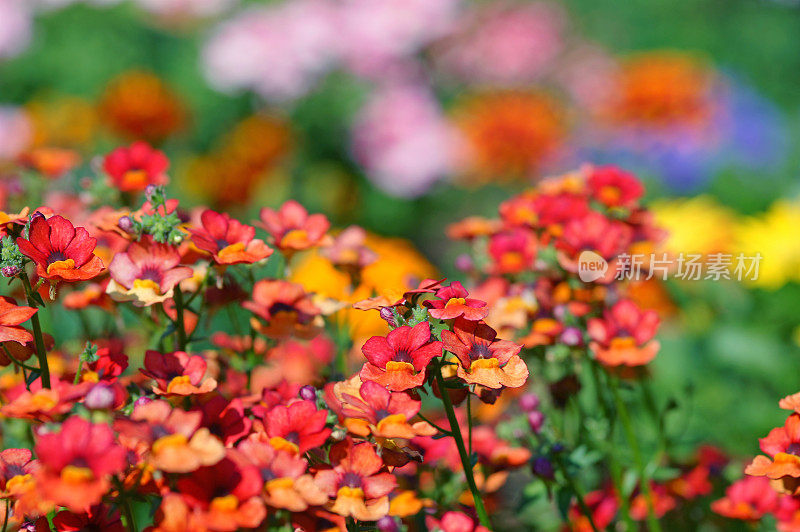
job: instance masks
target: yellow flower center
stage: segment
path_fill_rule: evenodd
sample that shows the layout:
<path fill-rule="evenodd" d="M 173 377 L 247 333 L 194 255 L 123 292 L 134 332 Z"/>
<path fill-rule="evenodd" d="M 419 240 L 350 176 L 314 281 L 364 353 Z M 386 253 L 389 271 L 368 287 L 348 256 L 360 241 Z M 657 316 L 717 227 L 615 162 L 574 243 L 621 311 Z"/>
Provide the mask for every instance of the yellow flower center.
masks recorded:
<path fill-rule="evenodd" d="M 49 275 L 53 269 L 58 270 L 71 270 L 75 269 L 75 263 L 73 259 L 67 259 L 63 260 L 55 261 L 48 265 L 46 270 Z"/>
<path fill-rule="evenodd" d="M 377 423 L 377 427 L 378 431 L 383 431 L 387 425 L 398 424 L 405 424 L 407 420 L 405 415 L 401 414 L 394 414 L 386 416 Z"/>
<path fill-rule="evenodd" d="M 123 175 L 123 180 L 124 184 L 131 188 L 144 188 L 148 183 L 148 174 L 143 170 L 139 169 L 137 170 L 131 170 L 127 172 Z"/>
<path fill-rule="evenodd" d="M 405 372 L 407 371 L 414 372 L 414 365 L 408 362 L 388 361 L 385 368 L 387 372 L 396 371 L 401 371 Z"/>
<path fill-rule="evenodd" d="M 217 253 L 218 257 L 223 258 L 243 252 L 245 249 L 245 244 L 241 242 L 239 242 L 229 245 L 222 249 Z"/>
<path fill-rule="evenodd" d="M 477 369 L 493 369 L 499 367 L 499 360 L 495 358 L 487 358 L 485 359 L 479 359 L 472 362 L 470 368 L 470 372 L 471 372 Z"/>
<path fill-rule="evenodd" d="M 268 491 L 272 490 L 289 489 L 293 487 L 294 483 L 293 479 L 286 477 L 278 478 L 266 482 L 265 486 L 265 490 Z"/>
<path fill-rule="evenodd" d="M 161 293 L 159 284 L 154 281 L 150 279 L 135 279 L 133 283 L 133 290 L 152 290 L 156 295 Z"/>
<path fill-rule="evenodd" d="M 295 454 L 299 453 L 299 446 L 281 437 L 272 437 L 269 441 L 270 445 L 277 450 L 283 450 Z"/>
<path fill-rule="evenodd" d="M 632 337 L 617 337 L 610 340 L 610 347 L 617 349 L 622 349 L 631 348 L 636 346 L 636 340 Z"/>
<path fill-rule="evenodd" d="M 167 389 L 167 393 L 173 393 L 175 388 L 179 386 L 191 384 L 190 377 L 187 375 L 183 375 L 179 376 L 173 378 L 168 385 Z"/>
<path fill-rule="evenodd" d="M 621 191 L 618 187 L 607 185 L 600 189 L 598 194 L 601 200 L 607 203 L 615 203 L 619 201 L 621 197 Z"/>
<path fill-rule="evenodd" d="M 214 498 L 211 502 L 210 506 L 213 511 L 228 512 L 232 512 L 236 510 L 238 506 L 238 500 L 236 496 L 230 494 L 228 495 Z"/>
<path fill-rule="evenodd" d="M 87 482 L 94 479 L 94 475 L 91 469 L 84 467 L 80 467 L 72 465 L 67 465 L 61 470 L 61 480 L 67 483 L 76 484 Z"/>
<path fill-rule="evenodd" d="M 291 247 L 298 246 L 302 247 L 307 243 L 308 239 L 308 234 L 305 230 L 301 229 L 294 229 L 285 234 L 281 240 L 281 247 Z"/>
<path fill-rule="evenodd" d="M 509 252 L 503 253 L 500 259 L 500 262 L 503 267 L 509 269 L 518 269 L 522 267 L 524 263 L 524 260 L 522 254 L 518 252 L 513 251 Z"/>
<path fill-rule="evenodd" d="M 22 475 L 16 475 L 9 479 L 6 483 L 6 490 L 9 492 L 17 492 L 26 485 L 34 481 L 31 474 L 24 474 Z"/>
<path fill-rule="evenodd" d="M 450 298 L 445 305 L 445 308 L 447 308 L 451 306 L 451 305 L 455 306 L 456 305 L 464 305 L 465 303 L 465 298 Z"/>
<path fill-rule="evenodd" d="M 185 435 L 178 433 L 164 436 L 155 441 L 152 446 L 152 452 L 156 455 L 168 447 L 181 447 L 186 445 L 188 441 Z"/>
<path fill-rule="evenodd" d="M 35 392 L 31 398 L 31 403 L 35 410 L 46 411 L 52 409 L 58 404 L 58 398 L 55 392 L 48 390 L 40 390 Z"/>
<path fill-rule="evenodd" d="M 95 383 L 99 382 L 99 376 L 96 372 L 92 371 L 86 371 L 81 374 L 81 378 L 82 382 L 88 382 Z"/>
<path fill-rule="evenodd" d="M 363 489 L 357 487 L 353 487 L 343 486 L 337 492 L 337 497 L 364 499 L 364 494 Z"/>

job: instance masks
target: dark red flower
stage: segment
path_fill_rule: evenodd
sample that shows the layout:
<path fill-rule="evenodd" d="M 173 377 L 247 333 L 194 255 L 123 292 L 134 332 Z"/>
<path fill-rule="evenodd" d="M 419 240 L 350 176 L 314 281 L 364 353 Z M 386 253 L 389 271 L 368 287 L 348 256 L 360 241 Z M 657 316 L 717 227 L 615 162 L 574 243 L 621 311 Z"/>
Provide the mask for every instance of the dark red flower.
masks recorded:
<path fill-rule="evenodd" d="M 271 445 L 278 450 L 283 450 L 297 454 L 302 454 L 312 448 L 321 446 L 332 432 L 326 426 L 328 411 L 318 409 L 313 401 L 297 401 L 287 406 L 283 405 L 276 406 L 267 412 L 264 418 L 265 429 Z"/>
<path fill-rule="evenodd" d="M 57 513 L 53 518 L 53 524 L 57 532 L 73 532 L 94 531 L 94 530 L 106 532 L 125 532 L 126 528 L 122 524 L 120 512 L 102 504 L 90 507 L 87 512 L 79 513 L 75 513 L 68 511 L 62 511 Z"/>

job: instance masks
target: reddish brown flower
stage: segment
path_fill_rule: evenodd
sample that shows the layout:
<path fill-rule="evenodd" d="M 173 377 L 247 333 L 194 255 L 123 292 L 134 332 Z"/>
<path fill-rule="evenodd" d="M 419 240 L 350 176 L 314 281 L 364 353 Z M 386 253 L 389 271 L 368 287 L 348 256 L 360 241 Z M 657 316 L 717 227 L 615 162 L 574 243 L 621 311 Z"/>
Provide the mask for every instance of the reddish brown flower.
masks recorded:
<path fill-rule="evenodd" d="M 326 244 L 329 239 L 326 234 L 331 224 L 323 214 L 309 215 L 306 209 L 296 201 L 290 200 L 283 204 L 278 211 L 264 207 L 260 213 L 261 225 L 271 236 L 274 243 L 281 251 L 290 253 Z"/>
<path fill-rule="evenodd" d="M 392 391 L 403 391 L 418 387 L 424 383 L 427 367 L 431 359 L 442 354 L 442 343 L 438 341 L 431 341 L 430 327 L 428 322 L 423 322 L 413 327 L 401 326 L 391 331 L 385 336 L 372 336 L 361 348 L 367 360 L 360 373 L 360 378 L 364 381 L 372 380 Z"/>
<path fill-rule="evenodd" d="M 102 424 L 94 424 L 76 416 L 64 421 L 60 431 L 42 434 L 36 443 L 35 451 L 42 467 L 37 473 L 39 485 L 45 497 L 73 511 L 79 512 L 88 510 L 92 505 L 97 504 L 110 488 L 110 476 L 122 471 L 125 466 L 125 450 L 115 442 L 114 434 L 109 426 Z"/>
<path fill-rule="evenodd" d="M 202 229 L 192 229 L 192 240 L 197 247 L 211 254 L 216 262 L 224 265 L 233 264 L 252 263 L 260 261 L 270 256 L 274 252 L 262 240 L 254 238 L 255 234 L 255 227 L 245 225 L 223 213 L 218 213 L 207 208 L 201 216 Z"/>
<path fill-rule="evenodd" d="M 355 443 L 349 438 L 334 445 L 329 452 L 331 468 L 319 471 L 316 475 L 314 481 L 321 490 L 333 499 L 327 506 L 331 511 L 346 517 L 351 516 L 359 520 L 374 521 L 387 514 L 389 509 L 389 501 L 387 496 L 396 485 L 396 481 L 393 475 L 385 471 L 385 466 L 370 442 Z"/>
<path fill-rule="evenodd" d="M 167 185 L 168 179 L 165 173 L 169 165 L 169 161 L 164 153 L 151 147 L 146 142 L 138 141 L 126 147 L 120 147 L 107 154 L 103 162 L 103 168 L 111 179 L 113 186 L 124 192 L 136 192 L 144 190 L 148 185 Z"/>
<path fill-rule="evenodd" d="M 456 369 L 458 377 L 470 384 L 476 384 L 495 389 L 503 387 L 518 387 L 524 384 L 528 376 L 528 368 L 519 356 L 521 346 L 510 341 L 497 339 L 495 330 L 484 323 L 462 319 L 457 319 L 454 325 L 454 331 L 442 331 L 442 338 L 445 349 L 455 354 L 460 363 Z"/>
<path fill-rule="evenodd" d="M 176 395 L 183 396 L 207 393 L 216 388 L 217 382 L 212 378 L 205 378 L 207 363 L 200 355 L 189 355 L 181 350 L 170 353 L 162 354 L 156 351 L 148 350 L 145 355 L 144 369 L 140 369 L 141 373 L 155 380 L 153 391 L 159 395 Z"/>
<path fill-rule="evenodd" d="M 17 243 L 21 252 L 36 263 L 36 273 L 40 277 L 52 280 L 81 281 L 96 277 L 104 268 L 102 260 L 93 253 L 97 240 L 88 236 L 87 230 L 82 227 L 75 228 L 68 220 L 56 214 L 47 220 L 41 216 L 35 216 L 30 225 L 28 239 L 18 238 Z"/>
<path fill-rule="evenodd" d="M 429 309 L 430 315 L 438 319 L 445 320 L 461 317 L 468 320 L 475 321 L 481 320 L 487 316 L 489 311 L 486 302 L 476 299 L 468 297 L 469 293 L 460 282 L 456 281 L 447 286 L 439 289 L 435 295 L 440 299 L 434 300 L 428 299 L 424 303 Z"/>

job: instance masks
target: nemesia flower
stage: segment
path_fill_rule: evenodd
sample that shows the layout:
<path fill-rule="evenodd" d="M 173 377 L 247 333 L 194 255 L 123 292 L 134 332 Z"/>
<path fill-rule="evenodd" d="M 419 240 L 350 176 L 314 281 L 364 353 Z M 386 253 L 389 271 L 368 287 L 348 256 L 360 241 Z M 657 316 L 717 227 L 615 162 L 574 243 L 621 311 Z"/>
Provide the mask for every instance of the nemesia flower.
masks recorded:
<path fill-rule="evenodd" d="M 264 419 L 265 431 L 271 445 L 277 450 L 282 450 L 298 454 L 302 454 L 314 447 L 322 446 L 332 431 L 325 427 L 328 414 L 326 410 L 318 410 L 314 402 L 310 401 L 297 401 L 286 406 L 282 405 L 276 406 L 267 412 Z"/>
<path fill-rule="evenodd" d="M 667 491 L 663 485 L 658 484 L 651 482 L 652 501 L 647 501 L 647 495 L 643 492 L 636 493 L 632 498 L 630 502 L 630 514 L 633 519 L 639 521 L 643 521 L 647 518 L 649 510 L 649 504 L 652 504 L 654 513 L 657 518 L 661 518 L 668 512 L 675 508 L 676 504 L 676 500 Z"/>
<path fill-rule="evenodd" d="M 711 510 L 728 518 L 750 521 L 757 521 L 767 514 L 774 512 L 778 508 L 779 494 L 771 488 L 769 478 L 747 476 L 731 484 L 725 491 L 725 497 L 711 502 Z"/>
<path fill-rule="evenodd" d="M 174 289 L 177 284 L 193 276 L 193 269 L 180 265 L 181 257 L 175 248 L 164 244 L 157 243 L 148 238 L 138 242 L 132 242 L 124 253 L 117 253 L 109 266 L 111 279 L 105 291 L 116 301 L 132 301 L 139 306 L 149 306 L 172 298 Z"/>
<path fill-rule="evenodd" d="M 115 428 L 120 434 L 120 440 L 124 445 L 126 441 L 138 446 L 144 443 L 147 447 L 146 460 L 153 468 L 167 472 L 184 473 L 193 471 L 202 466 L 213 465 L 225 457 L 225 448 L 222 442 L 211 434 L 208 428 L 200 426 L 202 418 L 201 412 L 186 412 L 179 409 L 174 409 L 164 400 L 155 400 L 147 403 L 136 405 L 129 419 L 118 419 L 115 423 Z"/>
<path fill-rule="evenodd" d="M 524 384 L 528 376 L 527 366 L 518 355 L 522 346 L 507 340 L 496 340 L 496 331 L 481 321 L 470 321 L 459 317 L 454 324 L 454 332 L 446 330 L 442 331 L 442 341 L 444 348 L 457 356 L 460 364 L 456 369 L 458 377 L 470 384 L 476 384 L 495 389 L 503 387 L 518 387 Z"/>
<path fill-rule="evenodd" d="M 36 380 L 27 390 L 23 382 L 5 393 L 7 401 L 0 409 L 0 413 L 8 418 L 30 419 L 50 422 L 71 410 L 74 405 L 87 392 L 87 385 L 83 384 L 76 385 L 62 380 L 52 380 L 50 389 L 43 387 L 40 380 Z"/>
<path fill-rule="evenodd" d="M 800 414 L 792 413 L 787 419 L 784 426 L 772 429 L 767 436 L 759 440 L 761 450 L 770 457 L 759 455 L 745 468 L 745 474 L 755 476 L 764 476 L 773 481 L 773 486 L 780 491 L 789 494 L 795 494 L 800 486 L 800 481 L 795 480 L 800 477 Z"/>
<path fill-rule="evenodd" d="M 189 355 L 182 351 L 177 351 L 163 354 L 156 351 L 148 350 L 145 355 L 144 368 L 139 371 L 143 374 L 157 381 L 153 388 L 154 394 L 167 396 L 174 395 L 183 396 L 207 393 L 215 389 L 218 383 L 212 378 L 205 378 L 207 366 L 206 361 L 199 355 Z"/>
<path fill-rule="evenodd" d="M 560 264 L 571 271 L 575 269 L 573 263 L 582 251 L 588 250 L 596 253 L 607 260 L 613 259 L 623 252 L 630 244 L 633 236 L 631 227 L 619 221 L 611 219 L 597 212 L 593 211 L 580 218 L 572 219 L 564 225 L 563 235 L 556 245 L 561 253 L 559 257 Z"/>
<path fill-rule="evenodd" d="M 202 250 L 210 253 L 218 264 L 237 264 L 258 262 L 270 256 L 273 251 L 261 239 L 254 239 L 255 233 L 255 227 L 245 225 L 227 216 L 208 209 L 201 214 L 202 229 L 191 229 L 193 243 Z"/>
<path fill-rule="evenodd" d="M 229 400 L 220 395 L 216 395 L 198 407 L 202 414 L 202 426 L 208 428 L 211 433 L 221 439 L 226 446 L 230 447 L 249 433 L 252 425 L 252 420 L 245 415 L 243 403 L 239 397 Z"/>
<path fill-rule="evenodd" d="M 385 336 L 372 336 L 362 347 L 362 351 L 367 360 L 360 372 L 361 381 L 374 381 L 392 391 L 403 391 L 421 386 L 425 379 L 427 367 L 431 359 L 442 354 L 442 342 L 432 341 L 429 322 L 422 322 L 413 327 L 407 326 L 397 327 Z"/>
<path fill-rule="evenodd" d="M 532 269 L 537 250 L 537 242 L 535 238 L 529 231 L 519 230 L 512 230 L 496 233 L 489 238 L 488 252 L 492 261 L 491 267 L 492 272 L 499 275 L 506 274 L 519 274 L 527 270 Z"/>
<path fill-rule="evenodd" d="M 388 495 L 396 485 L 395 477 L 386 471 L 381 459 L 368 442 L 355 443 L 349 438 L 334 445 L 329 452 L 329 457 L 332 468 L 318 471 L 314 479 L 315 484 L 333 500 L 327 506 L 328 510 L 343 516 L 351 516 L 359 520 L 374 521 L 387 514 L 389 509 Z"/>
<path fill-rule="evenodd" d="M 138 141 L 126 147 L 120 147 L 107 154 L 103 161 L 103 168 L 110 177 L 113 185 L 123 192 L 136 192 L 144 190 L 148 185 L 167 185 L 168 179 L 165 172 L 169 166 L 169 161 L 162 151 L 151 148 L 146 142 Z"/>
<path fill-rule="evenodd" d="M 585 497 L 585 502 L 592 514 L 592 519 L 597 527 L 602 530 L 608 528 L 614 520 L 619 508 L 619 501 L 616 493 L 609 488 L 605 488 L 588 493 Z M 583 515 L 577 504 L 573 504 L 569 510 L 569 518 L 568 529 L 573 532 L 590 532 L 592 528 L 587 517 Z"/>
<path fill-rule="evenodd" d="M 460 282 L 456 281 L 447 286 L 439 289 L 435 294 L 438 300 L 428 299 L 424 303 L 429 309 L 429 314 L 437 319 L 446 320 L 461 317 L 467 320 L 474 321 L 480 321 L 488 315 L 488 310 L 486 302 L 476 299 L 467 297 L 469 294 Z"/>
<path fill-rule="evenodd" d="M 607 207 L 620 207 L 629 208 L 635 205 L 644 193 L 644 187 L 634 176 L 613 166 L 593 168 L 587 180 L 587 185 L 592 196 Z"/>
<path fill-rule="evenodd" d="M 88 280 L 97 276 L 104 268 L 103 262 L 93 253 L 97 240 L 88 236 L 87 230 L 82 227 L 75 228 L 72 223 L 58 215 L 46 219 L 41 216 L 36 216 L 31 220 L 28 238 L 18 238 L 17 243 L 21 252 L 36 262 L 36 272 L 38 276 L 53 281 L 63 280 L 69 282 Z"/>
<path fill-rule="evenodd" d="M 20 327 L 20 324 L 30 319 L 37 311 L 37 309 L 25 306 L 17 306 L 15 301 L 11 298 L 6 296 L 0 296 L 0 342 L 14 342 L 23 345 L 33 340 L 32 334 L 22 327 Z"/>
<path fill-rule="evenodd" d="M 277 450 L 268 443 L 257 441 L 251 438 L 241 442 L 236 449 L 244 456 L 246 460 L 257 468 L 261 475 L 261 479 L 264 484 L 263 491 L 266 503 L 270 506 L 296 512 L 304 511 L 310 506 L 316 506 L 321 505 L 328 501 L 328 496 L 319 489 L 313 480 L 313 476 L 307 472 L 308 464 L 306 460 L 290 452 Z"/>
<path fill-rule="evenodd" d="M 122 524 L 120 511 L 116 510 L 112 511 L 107 505 L 100 504 L 91 507 L 85 513 L 75 513 L 68 511 L 59 511 L 53 518 L 53 525 L 58 532 L 69 532 L 73 531 L 77 532 L 85 530 L 101 530 L 111 532 L 125 532 L 126 528 Z"/>
<path fill-rule="evenodd" d="M 651 310 L 645 311 L 640 310 L 636 304 L 629 300 L 622 299 L 605 311 L 602 318 L 591 318 L 588 323 L 588 333 L 592 340 L 590 347 L 596 358 L 605 365 L 613 367 L 621 365 L 632 366 L 644 365 L 651 361 L 656 355 L 660 347 L 659 341 L 653 339 L 659 326 L 659 319 L 657 313 Z"/>
<path fill-rule="evenodd" d="M 81 375 L 82 382 L 116 382 L 129 365 L 128 357 L 122 351 L 122 347 L 121 343 L 113 342 L 109 342 L 107 346 L 99 347 L 95 354 L 96 360 L 85 364 L 85 368 Z"/>
<path fill-rule="evenodd" d="M 335 265 L 347 269 L 361 269 L 378 260 L 377 254 L 366 246 L 367 233 L 363 228 L 356 226 L 350 226 L 337 235 L 330 246 L 323 249 L 322 253 L 327 258 Z"/>
<path fill-rule="evenodd" d="M 432 516 L 426 516 L 425 521 L 426 527 L 430 530 L 435 530 L 443 532 L 490 532 L 487 528 L 475 523 L 474 519 L 463 513 L 455 511 L 448 511 L 442 515 L 440 519 L 437 519 Z"/>
<path fill-rule="evenodd" d="M 296 201 L 291 200 L 286 202 L 277 210 L 266 208 L 261 209 L 260 214 L 261 226 L 270 234 L 276 246 L 283 252 L 295 252 L 328 243 L 326 234 L 331 224 L 323 214 L 315 214 L 309 215 L 305 208 Z"/>
<path fill-rule="evenodd" d="M 43 515 L 49 512 L 53 506 L 53 502 L 43 499 L 39 491 L 35 475 L 41 465 L 37 460 L 33 460 L 31 451 L 27 449 L 10 449 L 0 451 L 0 484 L 4 496 L 10 497 L 12 515 L 26 515 L 30 516 Z"/>
<path fill-rule="evenodd" d="M 258 470 L 230 450 L 228 456 L 213 465 L 202 467 L 177 481 L 177 488 L 188 505 L 201 511 L 203 525 L 211 531 L 233 531 L 243 528 L 253 528 L 259 525 L 267 515 L 264 503 L 258 498 L 262 484 Z"/>
<path fill-rule="evenodd" d="M 114 441 L 114 434 L 109 426 L 102 424 L 93 424 L 79 417 L 71 417 L 62 424 L 60 431 L 40 435 L 34 450 L 42 468 L 37 472 L 38 482 L 45 497 L 75 512 L 85 511 L 98 502 L 110 487 L 109 476 L 121 472 L 125 465 L 125 450 Z"/>
<path fill-rule="evenodd" d="M 242 303 L 243 307 L 268 323 L 265 327 L 257 323 L 257 327 L 269 335 L 287 336 L 295 332 L 301 335 L 313 335 L 315 331 L 315 319 L 320 313 L 320 309 L 315 306 L 301 285 L 277 280 L 261 280 L 256 283 L 253 289 L 253 300 Z"/>

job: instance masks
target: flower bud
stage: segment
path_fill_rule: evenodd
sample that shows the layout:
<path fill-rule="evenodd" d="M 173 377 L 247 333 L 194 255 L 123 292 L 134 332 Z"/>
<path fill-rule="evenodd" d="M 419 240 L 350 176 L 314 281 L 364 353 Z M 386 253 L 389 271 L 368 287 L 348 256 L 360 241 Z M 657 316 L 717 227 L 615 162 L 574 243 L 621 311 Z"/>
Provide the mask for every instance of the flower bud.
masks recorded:
<path fill-rule="evenodd" d="M 538 433 L 540 432 L 544 422 L 545 417 L 543 413 L 539 411 L 533 411 L 528 413 L 528 422 L 530 427 L 533 432 Z"/>
<path fill-rule="evenodd" d="M 391 307 L 381 307 L 380 312 L 380 317 L 389 324 L 390 327 L 395 328 L 399 326 L 396 319 L 394 311 Z"/>
<path fill-rule="evenodd" d="M 531 470 L 534 475 L 546 480 L 554 480 L 555 477 L 553 465 L 547 458 L 542 456 L 534 459 L 533 463 L 531 465 Z"/>
<path fill-rule="evenodd" d="M 84 402 L 84 404 L 88 409 L 95 410 L 108 409 L 113 406 L 115 395 L 112 389 L 107 384 L 99 383 L 92 387 L 86 395 Z"/>
<path fill-rule="evenodd" d="M 561 334 L 561 342 L 569 346 L 579 346 L 583 344 L 583 336 L 580 329 L 576 327 L 567 327 Z"/>
<path fill-rule="evenodd" d="M 534 393 L 527 393 L 520 397 L 519 401 L 519 405 L 521 409 L 525 412 L 531 412 L 536 410 L 540 404 L 540 400 L 538 396 Z"/>
<path fill-rule="evenodd" d="M 399 532 L 400 529 L 396 521 L 393 517 L 387 515 L 378 520 L 376 524 L 378 532 Z"/>
<path fill-rule="evenodd" d="M 5 277 L 14 277 L 19 274 L 22 270 L 21 266 L 13 265 L 4 266 L 0 269 L 0 273 Z"/>
<path fill-rule="evenodd" d="M 299 397 L 304 400 L 311 401 L 316 401 L 317 397 L 316 389 L 310 385 L 304 385 L 299 391 Z"/>
<path fill-rule="evenodd" d="M 134 228 L 133 220 L 128 216 L 122 216 L 118 221 L 118 227 L 123 231 L 127 233 L 132 233 Z"/>
<path fill-rule="evenodd" d="M 134 408 L 148 404 L 153 401 L 152 400 L 152 399 L 148 397 L 144 396 L 137 398 L 134 404 Z"/>
<path fill-rule="evenodd" d="M 152 197 L 157 191 L 157 186 L 153 184 L 148 184 L 150 185 L 147 185 L 144 192 L 145 192 L 145 196 L 148 200 L 152 201 Z"/>

